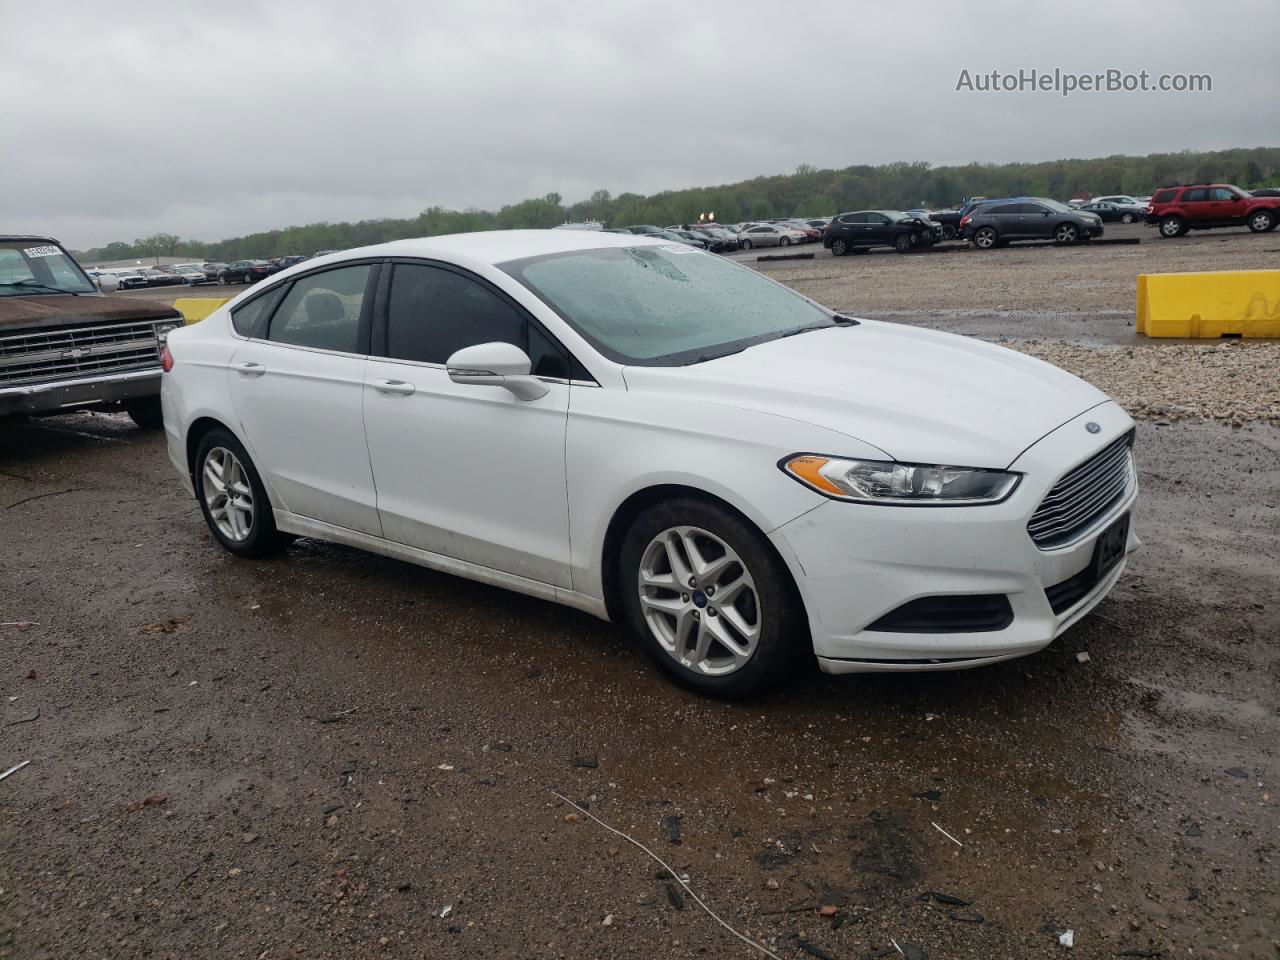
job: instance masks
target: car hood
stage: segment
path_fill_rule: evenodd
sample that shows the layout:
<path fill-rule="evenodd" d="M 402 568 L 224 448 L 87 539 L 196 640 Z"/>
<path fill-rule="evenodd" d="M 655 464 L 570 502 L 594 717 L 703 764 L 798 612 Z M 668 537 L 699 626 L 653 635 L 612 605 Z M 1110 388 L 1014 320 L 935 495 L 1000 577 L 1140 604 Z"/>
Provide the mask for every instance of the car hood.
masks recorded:
<path fill-rule="evenodd" d="M 55 294 L 12 297 L 0 297 L 0 332 L 21 328 L 43 328 L 90 324 L 109 321 L 154 320 L 176 319 L 182 316 L 174 307 L 156 302 L 126 297 L 103 296 L 87 293 L 76 296 Z"/>
<path fill-rule="evenodd" d="M 1071 374 L 1024 354 L 975 339 L 889 323 L 864 321 L 857 325 L 810 332 L 754 346 L 738 354 L 683 367 L 627 367 L 624 374 L 629 390 L 669 392 L 705 402 L 755 410 L 813 424 L 871 444 L 898 461 L 998 468 L 1009 466 L 1024 450 L 1063 423 L 1109 399 L 1101 391 Z M 840 455 L 844 451 L 833 449 L 810 452 Z"/>

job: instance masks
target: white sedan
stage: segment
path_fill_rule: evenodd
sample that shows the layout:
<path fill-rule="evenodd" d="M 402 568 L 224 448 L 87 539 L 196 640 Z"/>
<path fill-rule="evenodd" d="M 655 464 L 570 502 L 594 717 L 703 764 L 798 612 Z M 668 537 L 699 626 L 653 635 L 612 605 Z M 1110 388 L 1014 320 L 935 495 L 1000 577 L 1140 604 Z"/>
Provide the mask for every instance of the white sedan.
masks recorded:
<path fill-rule="evenodd" d="M 957 669 L 1039 651 L 1096 605 L 1112 589 L 1137 541 L 1128 519 L 1136 494 L 1132 420 L 1095 387 L 1031 357 L 965 337 L 841 316 L 742 266 L 686 246 L 632 235 L 571 231 L 508 231 L 400 241 L 309 260 L 248 289 L 201 323 L 171 332 L 164 350 L 162 399 L 169 454 L 221 546 L 242 557 L 262 556 L 301 536 L 335 541 L 569 605 L 625 624 L 646 654 L 678 681 L 712 696 L 746 696 L 774 687 L 813 656 L 826 672 Z"/>

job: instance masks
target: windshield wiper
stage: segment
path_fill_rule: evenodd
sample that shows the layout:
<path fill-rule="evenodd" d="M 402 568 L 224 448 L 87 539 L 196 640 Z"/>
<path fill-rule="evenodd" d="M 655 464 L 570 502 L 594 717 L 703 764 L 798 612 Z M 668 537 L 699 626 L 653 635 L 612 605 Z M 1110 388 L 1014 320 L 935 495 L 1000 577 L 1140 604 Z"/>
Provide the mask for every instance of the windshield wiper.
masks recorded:
<path fill-rule="evenodd" d="M 0 283 L 0 286 L 16 288 L 34 289 L 38 289 L 53 293 L 68 294 L 74 296 L 80 296 L 79 292 L 64 289 L 42 283 L 32 278 L 27 278 L 16 282 Z"/>

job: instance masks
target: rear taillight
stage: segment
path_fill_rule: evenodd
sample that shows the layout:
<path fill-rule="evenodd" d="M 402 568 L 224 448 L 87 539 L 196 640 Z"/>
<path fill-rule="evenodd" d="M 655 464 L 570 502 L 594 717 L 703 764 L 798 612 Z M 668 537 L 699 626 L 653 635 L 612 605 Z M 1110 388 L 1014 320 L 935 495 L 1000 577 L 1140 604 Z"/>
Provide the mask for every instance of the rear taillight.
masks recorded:
<path fill-rule="evenodd" d="M 162 369 L 166 373 L 171 371 L 174 365 L 174 359 L 167 343 L 161 346 L 160 357 Z"/>
<path fill-rule="evenodd" d="M 964 215 L 959 222 L 959 226 L 962 228 L 969 224 L 971 217 L 968 215 Z"/>

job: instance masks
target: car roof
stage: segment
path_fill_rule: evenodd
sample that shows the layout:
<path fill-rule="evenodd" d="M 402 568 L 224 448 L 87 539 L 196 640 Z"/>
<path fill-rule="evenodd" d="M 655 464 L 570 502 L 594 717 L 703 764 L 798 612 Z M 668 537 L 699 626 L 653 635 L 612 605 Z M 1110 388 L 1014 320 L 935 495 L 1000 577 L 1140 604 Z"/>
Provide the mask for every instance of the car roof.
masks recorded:
<path fill-rule="evenodd" d="M 18 235 L 0 234 L 0 242 L 23 241 L 40 241 L 61 246 L 60 242 L 52 237 L 41 235 Z"/>
<path fill-rule="evenodd" d="M 535 230 L 497 230 L 489 231 L 400 240 L 344 251 L 333 261 L 374 256 L 404 256 L 430 258 L 462 257 L 492 265 L 529 257 L 609 247 L 623 247 L 641 245 L 664 245 L 664 241 L 648 238 L 639 234 L 614 234 L 602 231 Z"/>

